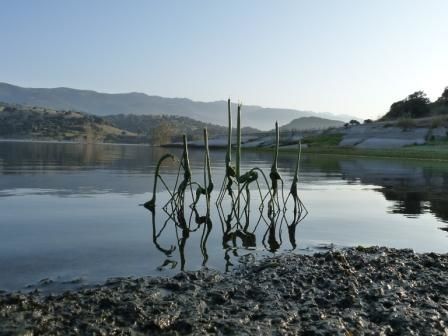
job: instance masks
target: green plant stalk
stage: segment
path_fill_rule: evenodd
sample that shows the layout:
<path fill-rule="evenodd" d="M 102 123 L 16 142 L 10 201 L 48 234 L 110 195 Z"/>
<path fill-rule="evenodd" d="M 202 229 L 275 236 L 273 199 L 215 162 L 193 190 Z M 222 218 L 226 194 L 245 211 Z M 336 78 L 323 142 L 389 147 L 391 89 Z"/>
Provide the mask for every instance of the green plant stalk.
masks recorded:
<path fill-rule="evenodd" d="M 206 203 L 208 212 L 210 207 L 210 195 L 214 187 L 212 179 L 210 160 L 209 148 L 208 143 L 208 137 L 207 128 L 203 128 L 204 144 L 205 149 L 204 160 L 204 167 L 203 172 L 204 184 L 202 187 L 199 183 L 192 182 L 192 184 L 197 184 L 196 196 L 192 206 L 196 206 L 199 200 L 201 195 L 205 195 L 206 199 Z"/>
<path fill-rule="evenodd" d="M 271 167 L 270 177 L 271 179 L 271 189 L 273 194 L 273 198 L 269 201 L 268 206 L 270 210 L 270 211 L 274 211 L 274 205 L 277 204 L 278 206 L 278 199 L 277 201 L 278 193 L 278 180 L 281 180 L 280 173 L 279 175 L 278 168 L 278 164 L 279 142 L 279 133 L 278 122 L 276 122 L 275 125 L 276 135 L 275 146 L 273 163 Z"/>
<path fill-rule="evenodd" d="M 241 185 L 240 184 L 244 187 L 253 182 L 256 182 L 257 184 L 259 193 L 262 200 L 261 202 L 263 203 L 265 199 L 269 196 L 269 197 L 271 201 L 274 197 L 274 196 L 271 189 L 269 187 L 267 193 L 263 198 L 258 182 L 256 181 L 258 180 L 258 176 L 257 171 L 260 173 L 263 178 L 266 185 L 270 185 L 269 184 L 268 180 L 263 170 L 258 167 L 254 167 L 249 171 L 241 176 L 238 180 L 238 185 Z M 242 195 L 242 193 L 240 189 L 240 191 L 237 195 L 236 200 L 237 205 Z M 234 207 L 231 211 L 235 212 L 235 215 L 238 216 Z"/>
<path fill-rule="evenodd" d="M 210 219 L 210 195 L 213 189 L 214 185 L 213 185 L 211 169 L 210 158 L 208 141 L 208 137 L 207 128 L 204 128 L 204 133 L 205 155 L 205 161 L 204 184 L 205 189 L 206 205 L 206 215 L 207 223 Z"/>
<path fill-rule="evenodd" d="M 298 194 L 297 189 L 298 180 L 299 168 L 301 157 L 301 142 L 299 141 L 298 155 L 297 158 L 294 173 L 293 179 L 290 191 L 291 195 L 296 199 Z"/>
<path fill-rule="evenodd" d="M 183 151 L 181 164 L 184 170 L 184 179 L 179 185 L 177 193 L 177 206 L 183 208 L 184 205 L 185 191 L 188 185 L 191 181 L 191 177 L 192 175 L 189 161 L 187 137 L 184 133 L 183 138 Z"/>
<path fill-rule="evenodd" d="M 298 180 L 299 168 L 301 156 L 301 144 L 300 140 L 298 146 L 299 144 L 298 154 L 295 167 L 294 175 L 290 191 L 291 196 L 292 195 L 294 202 L 294 220 L 296 220 L 298 211 L 298 206 L 300 206 L 301 205 L 297 203 L 300 202 L 298 195 Z"/>
<path fill-rule="evenodd" d="M 205 154 L 205 164 L 208 180 L 207 182 L 204 173 L 204 184 L 208 195 L 209 197 L 214 187 L 214 185 L 212 179 L 211 165 L 210 160 L 210 156 L 208 140 L 208 135 L 207 128 L 204 128 L 204 134 Z"/>
<path fill-rule="evenodd" d="M 275 132 L 276 137 L 275 144 L 274 158 L 273 163 L 271 168 L 271 172 L 278 172 L 278 163 L 279 145 L 279 132 L 278 123 L 276 120 L 275 125 Z"/>
<path fill-rule="evenodd" d="M 233 203 L 233 194 L 232 185 L 233 183 L 232 178 L 236 176 L 235 169 L 231 166 L 232 148 L 232 124 L 231 105 L 231 101 L 229 98 L 227 102 L 228 104 L 228 117 L 227 148 L 225 160 L 225 176 L 223 180 L 219 194 L 216 201 L 216 204 L 220 204 L 222 202 L 226 192 L 227 192 L 232 199 Z"/>
<path fill-rule="evenodd" d="M 226 157 L 226 177 L 223 182 L 223 191 L 225 192 L 226 188 L 230 197 L 233 199 L 233 195 L 232 186 L 233 183 L 232 180 L 236 175 L 235 169 L 232 166 L 231 160 L 232 154 L 232 122 L 231 107 L 230 98 L 228 101 L 228 142 L 227 147 L 228 153 L 228 157 Z M 221 196 L 221 200 L 222 202 L 222 198 Z"/>
<path fill-rule="evenodd" d="M 236 159 L 236 178 L 238 179 L 240 178 L 241 148 L 241 104 L 238 104 L 237 113 L 237 138 Z M 240 215 L 240 199 L 238 196 L 237 207 L 237 216 L 239 219 Z M 238 184 L 238 195 L 240 195 L 240 183 L 236 183 Z"/>
<path fill-rule="evenodd" d="M 156 196 L 157 186 L 157 182 L 160 177 L 159 170 L 160 172 L 160 167 L 164 160 L 170 158 L 174 161 L 174 157 L 173 155 L 168 153 L 168 154 L 163 155 L 159 160 L 156 167 L 155 174 L 153 189 L 153 195 L 152 199 L 144 204 L 145 208 L 150 209 L 148 210 L 153 211 L 155 210 Z"/>
<path fill-rule="evenodd" d="M 290 196 L 292 196 L 294 203 L 293 224 L 289 225 L 288 226 L 289 233 L 291 242 L 295 249 L 295 237 L 294 240 L 294 244 L 291 238 L 292 232 L 296 229 L 291 227 L 296 225 L 300 222 L 307 216 L 308 212 L 306 208 L 300 199 L 298 192 L 299 170 L 300 166 L 301 154 L 301 143 L 299 140 L 298 147 L 298 153 L 294 173 L 293 180 L 291 186 L 290 191 L 287 197 L 284 201 L 284 211 L 286 210 L 287 202 Z"/>
<path fill-rule="evenodd" d="M 229 97 L 227 104 L 228 102 L 228 137 L 226 159 L 226 169 L 230 166 L 231 162 L 232 142 L 232 125 L 231 106 L 231 102 Z M 227 175 L 227 170 L 226 173 Z"/>
<path fill-rule="evenodd" d="M 185 179 L 189 181 L 191 180 L 191 171 L 189 159 L 188 144 L 187 137 L 184 133 L 183 138 L 183 157 L 184 173 Z"/>
<path fill-rule="evenodd" d="M 240 176 L 240 170 L 241 150 L 241 104 L 238 105 L 237 114 L 237 139 L 236 158 L 236 177 L 239 178 Z"/>

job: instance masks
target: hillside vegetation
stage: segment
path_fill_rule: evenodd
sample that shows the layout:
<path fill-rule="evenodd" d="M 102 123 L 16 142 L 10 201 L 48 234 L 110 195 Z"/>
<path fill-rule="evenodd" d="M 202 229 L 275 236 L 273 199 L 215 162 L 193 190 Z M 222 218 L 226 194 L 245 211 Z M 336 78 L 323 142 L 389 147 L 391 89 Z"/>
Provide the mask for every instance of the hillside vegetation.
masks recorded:
<path fill-rule="evenodd" d="M 395 102 L 391 105 L 390 110 L 380 119 L 381 121 L 401 119 L 404 118 L 423 118 L 444 115 L 448 115 L 448 87 L 446 87 L 440 97 L 432 103 L 423 91 L 418 91 L 411 94 L 402 100 Z"/>
<path fill-rule="evenodd" d="M 75 111 L 58 111 L 48 108 L 34 107 L 30 107 L 0 103 L 0 137 L 5 138 L 43 139 L 56 140 L 97 142 L 100 141 L 119 141 L 124 139 L 128 140 L 137 138 L 135 134 L 118 128 L 102 118 Z"/>
<path fill-rule="evenodd" d="M 190 140 L 202 139 L 204 126 L 208 129 L 210 137 L 227 134 L 227 127 L 206 123 L 185 117 L 173 116 L 131 115 L 117 115 L 101 117 L 75 111 L 60 111 L 49 108 L 33 107 L 4 103 L 0 102 L 0 138 L 9 139 L 24 139 L 97 142 L 147 143 L 158 145 L 180 140 L 183 134 L 187 134 Z M 244 133 L 253 133 L 259 131 L 252 128 L 243 128 Z"/>
<path fill-rule="evenodd" d="M 191 118 L 179 116 L 155 115 L 121 115 L 111 115 L 104 117 L 110 123 L 122 129 L 132 132 L 149 139 L 154 143 L 163 143 L 176 142 L 181 141 L 182 134 L 187 134 L 190 140 L 198 140 L 203 138 L 203 130 L 206 126 L 210 137 L 227 134 L 227 129 L 226 127 L 195 120 Z M 247 134 L 259 132 L 257 129 L 247 127 L 242 129 L 243 134 Z"/>

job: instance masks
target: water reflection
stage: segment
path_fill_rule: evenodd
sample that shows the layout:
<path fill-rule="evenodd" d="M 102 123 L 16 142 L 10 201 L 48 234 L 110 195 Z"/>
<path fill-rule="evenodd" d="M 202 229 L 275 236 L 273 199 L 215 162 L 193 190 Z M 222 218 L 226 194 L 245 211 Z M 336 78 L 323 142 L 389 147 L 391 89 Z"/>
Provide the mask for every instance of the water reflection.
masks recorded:
<path fill-rule="evenodd" d="M 257 207 L 264 195 L 258 196 L 258 192 L 251 192 L 250 216 L 244 215 L 238 220 L 229 217 L 229 204 L 225 203 L 221 214 L 214 208 L 209 222 L 204 221 L 205 209 L 202 197 L 194 213 L 189 206 L 194 200 L 186 201 L 184 221 L 179 214 L 171 218 L 159 208 L 154 215 L 135 206 L 150 199 L 154 180 L 154 170 L 158 159 L 168 150 L 143 146 L 92 145 L 28 143 L 0 143 L 0 289 L 18 289 L 45 278 L 69 281 L 82 277 L 92 282 L 99 282 L 114 276 L 172 274 L 180 269 L 195 270 L 203 265 L 225 271 L 245 258 L 291 250 L 300 253 L 313 250 L 322 243 L 340 246 L 367 245 L 381 245 L 399 248 L 412 248 L 419 252 L 446 252 L 448 209 L 448 165 L 434 162 L 317 156 L 303 156 L 301 167 L 300 191 L 311 214 L 304 223 L 298 224 L 293 220 L 293 203 L 288 204 L 289 216 L 270 217 L 265 213 L 262 217 Z M 255 166 L 267 171 L 272 161 L 272 153 L 243 152 L 244 172 Z M 280 153 L 278 167 L 288 187 L 294 176 L 295 155 Z M 224 151 L 211 151 L 211 159 L 214 182 L 218 184 L 224 177 Z M 193 177 L 201 182 L 203 151 L 190 150 Z M 164 177 L 169 185 L 174 185 L 179 164 L 167 161 L 164 165 Z M 159 186 L 156 194 L 161 205 L 169 201 L 170 195 Z M 169 149 L 179 157 L 181 151 Z M 211 197 L 219 193 L 217 187 Z"/>
<path fill-rule="evenodd" d="M 83 195 L 88 197 L 94 194 L 110 193 L 131 194 L 139 194 L 147 192 L 152 184 L 152 176 L 148 176 L 156 161 L 168 151 L 161 148 L 150 148 L 146 146 L 89 145 L 66 143 L 11 142 L 0 142 L 0 197 L 7 197 L 21 194 L 21 189 L 26 196 L 32 193 L 37 195 L 48 194 L 62 196 Z M 411 218 L 417 218 L 424 213 L 432 213 L 441 221 L 448 223 L 448 165 L 443 163 L 429 163 L 422 161 L 401 161 L 397 160 L 318 157 L 311 158 L 304 156 L 303 169 L 306 174 L 304 183 L 320 182 L 322 173 L 332 179 L 340 176 L 349 183 L 359 183 L 376 186 L 378 191 L 391 203 L 387 212 L 394 214 L 401 214 Z M 279 165 L 287 178 L 294 174 L 293 156 L 279 155 Z M 262 153 L 244 153 L 244 160 L 250 163 L 262 162 L 270 156 Z M 211 151 L 213 167 L 219 167 L 224 163 L 222 151 Z M 191 150 L 191 162 L 202 162 L 202 152 Z M 141 183 L 140 179 L 129 179 L 129 175 L 148 177 L 147 183 Z M 112 180 L 110 174 L 115 174 Z"/>
<path fill-rule="evenodd" d="M 201 209 L 195 206 L 188 206 L 184 208 L 175 208 L 173 212 L 169 211 L 170 208 L 165 206 L 161 209 L 154 209 L 148 210 L 151 218 L 152 234 L 152 241 L 154 245 L 166 258 L 157 269 L 162 270 L 168 268 L 173 269 L 177 267 L 181 270 L 187 270 L 186 263 L 188 256 L 186 252 L 186 246 L 192 235 L 196 236 L 192 243 L 199 245 L 192 247 L 199 249 L 202 256 L 201 267 L 206 267 L 209 259 L 207 241 L 213 229 L 213 221 L 210 213 L 205 207 Z M 284 236 L 288 238 L 291 251 L 297 249 L 296 234 L 296 228 L 304 217 L 296 216 L 289 224 L 286 212 L 278 213 L 266 219 L 260 208 L 257 216 L 247 216 L 243 222 L 239 221 L 235 222 L 232 210 L 223 215 L 223 208 L 220 204 L 215 209 L 219 215 L 212 218 L 219 219 L 221 229 L 223 257 L 225 262 L 225 272 L 231 270 L 234 264 L 232 259 L 263 249 L 272 253 L 276 252 L 282 247 Z M 171 243 L 161 243 L 162 238 Z M 282 234 L 286 227 L 287 235 Z M 257 242 L 262 245 L 257 247 Z"/>
<path fill-rule="evenodd" d="M 388 209 L 388 213 L 401 214 L 411 218 L 417 218 L 421 215 L 427 213 L 432 213 L 443 222 L 448 223 L 448 173 L 446 164 L 434 162 L 424 162 L 402 161 L 390 160 L 385 162 L 384 160 L 370 160 L 353 159 L 349 160 L 340 160 L 340 166 L 343 177 L 349 181 L 358 181 L 363 184 L 380 186 L 376 190 L 384 195 L 385 199 L 392 202 Z"/>
<path fill-rule="evenodd" d="M 20 189 L 27 194 L 52 194 L 60 196 L 85 195 L 108 193 L 133 194 L 146 193 L 152 186 L 152 177 L 147 174 L 153 169 L 156 161 L 168 151 L 161 148 L 150 148 L 146 146 L 89 145 L 65 143 L 0 142 L 0 197 L 7 197 L 21 194 Z M 312 183 L 321 180 L 319 173 L 331 178 L 341 177 L 350 183 L 378 186 L 377 190 L 391 203 L 388 209 L 389 213 L 400 214 L 414 218 L 426 213 L 432 213 L 441 221 L 448 223 L 448 165 L 443 163 L 373 159 L 365 159 L 318 157 L 311 158 L 305 156 L 303 160 L 303 169 L 306 174 L 304 183 Z M 287 178 L 294 174 L 293 156 L 279 155 L 279 165 Z M 250 163 L 262 162 L 271 156 L 261 153 L 244 153 L 244 160 Z M 222 166 L 224 153 L 219 151 L 211 151 L 213 167 Z M 191 150 L 191 162 L 202 162 L 202 152 Z M 148 177 L 147 183 L 141 183 L 140 179 L 129 179 L 129 175 Z M 110 174 L 115 174 L 112 180 Z"/>

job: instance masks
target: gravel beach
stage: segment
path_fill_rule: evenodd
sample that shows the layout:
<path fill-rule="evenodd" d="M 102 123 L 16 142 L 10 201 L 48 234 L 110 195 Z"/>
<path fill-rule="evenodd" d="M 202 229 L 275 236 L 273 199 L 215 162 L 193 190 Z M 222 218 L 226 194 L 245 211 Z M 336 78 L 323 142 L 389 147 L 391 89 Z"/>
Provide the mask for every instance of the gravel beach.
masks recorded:
<path fill-rule="evenodd" d="M 180 334 L 257 335 L 448 335 L 448 254 L 417 254 L 412 251 L 376 247 L 366 248 L 359 247 L 310 255 L 285 254 L 247 264 L 233 273 L 225 274 L 209 270 L 181 273 L 172 278 L 128 278 L 114 279 L 93 288 L 53 295 L 43 295 L 39 292 L 27 293 L 0 293 L 0 335 L 176 335 Z"/>

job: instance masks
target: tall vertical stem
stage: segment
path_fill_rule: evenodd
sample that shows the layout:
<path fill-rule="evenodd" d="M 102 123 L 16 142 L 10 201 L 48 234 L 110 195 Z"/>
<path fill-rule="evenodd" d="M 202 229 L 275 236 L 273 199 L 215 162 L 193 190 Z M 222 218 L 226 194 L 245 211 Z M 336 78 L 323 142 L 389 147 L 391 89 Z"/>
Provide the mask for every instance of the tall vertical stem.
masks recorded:
<path fill-rule="evenodd" d="M 281 180 L 280 176 L 278 172 L 278 163 L 279 141 L 279 132 L 278 123 L 276 120 L 275 127 L 275 137 L 276 135 L 275 144 L 274 157 L 273 162 L 271 168 L 270 176 L 271 180 L 271 187 L 273 198 L 269 201 L 268 206 L 268 211 L 273 213 L 275 205 L 279 203 L 275 201 L 278 200 L 277 190 L 278 192 L 278 180 Z"/>
<path fill-rule="evenodd" d="M 208 140 L 208 135 L 207 128 L 204 128 L 204 140 L 205 152 L 204 173 L 204 187 L 206 196 L 207 210 L 207 217 L 209 214 L 210 204 L 210 193 L 212 192 L 213 186 L 211 171 L 210 158 Z"/>
<path fill-rule="evenodd" d="M 240 176 L 240 170 L 241 150 L 241 104 L 238 104 L 237 115 L 237 143 L 236 162 L 236 177 L 239 178 Z"/>
<path fill-rule="evenodd" d="M 187 137 L 184 133 L 183 138 L 183 151 L 181 165 L 184 170 L 184 178 L 182 182 L 180 184 L 178 188 L 178 194 L 179 206 L 183 209 L 184 205 L 185 191 L 187 187 L 191 182 L 191 170 L 189 161 L 188 146 Z"/>
<path fill-rule="evenodd" d="M 226 158 L 226 168 L 230 165 L 231 159 L 231 155 L 232 147 L 231 149 L 232 143 L 232 125 L 231 106 L 231 102 L 229 97 L 227 104 L 228 102 L 228 138 Z"/>
<path fill-rule="evenodd" d="M 238 104 L 237 113 L 237 141 L 236 162 L 236 174 L 237 182 L 240 176 L 240 172 L 241 150 L 241 104 Z M 240 198 L 241 200 L 240 194 L 241 190 L 239 181 L 237 183 L 238 187 L 237 214 L 238 219 L 240 216 Z"/>
<path fill-rule="evenodd" d="M 294 173 L 293 182 L 297 183 L 298 181 L 299 173 L 299 169 L 301 157 L 301 142 L 299 139 L 298 148 L 298 154 L 295 167 Z"/>
<path fill-rule="evenodd" d="M 188 143 L 186 134 L 184 134 L 183 137 L 183 157 L 184 171 L 184 175 L 187 180 L 190 181 L 191 177 L 191 171 L 189 159 L 188 147 Z"/>
<path fill-rule="evenodd" d="M 271 171 L 278 171 L 278 162 L 279 144 L 279 132 L 278 123 L 276 120 L 275 126 L 275 130 L 276 132 L 275 137 L 276 135 L 275 144 L 274 161 L 272 166 Z"/>

